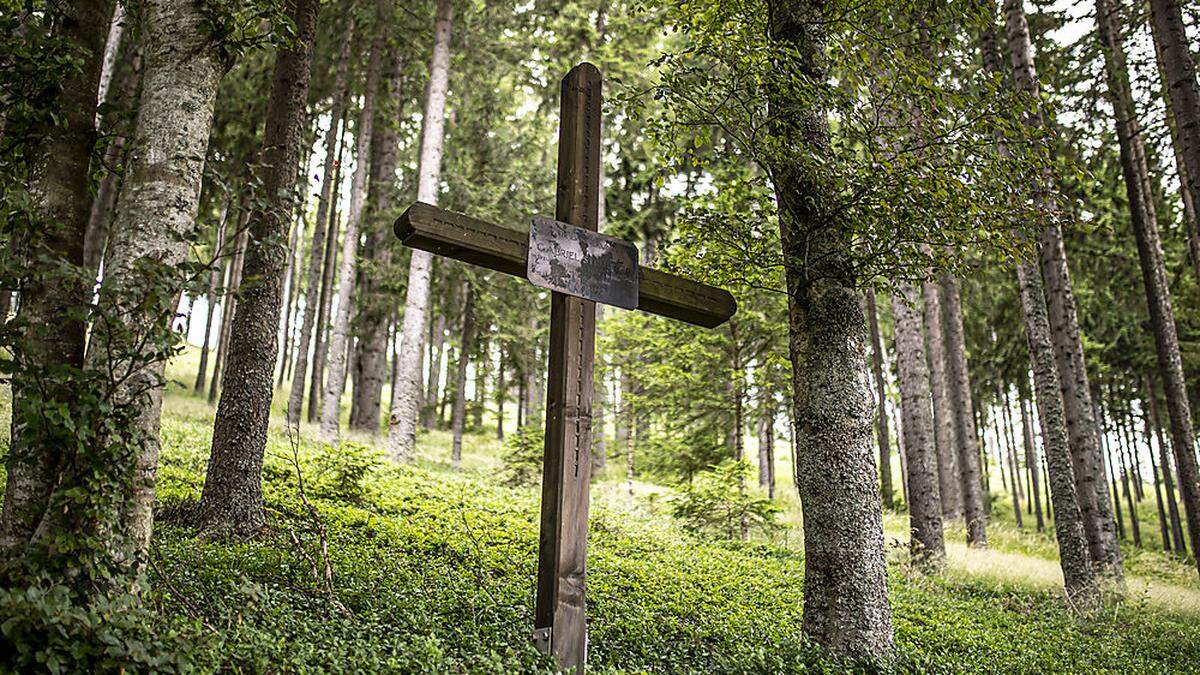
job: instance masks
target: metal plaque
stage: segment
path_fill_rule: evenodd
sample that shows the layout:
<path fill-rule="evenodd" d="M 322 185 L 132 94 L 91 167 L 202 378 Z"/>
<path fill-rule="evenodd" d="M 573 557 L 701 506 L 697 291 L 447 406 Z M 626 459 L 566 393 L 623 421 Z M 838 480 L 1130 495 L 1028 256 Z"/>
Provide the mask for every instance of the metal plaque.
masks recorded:
<path fill-rule="evenodd" d="M 629 309 L 636 309 L 638 305 L 639 282 L 638 251 L 632 243 L 548 218 L 535 216 L 530 230 L 527 263 L 527 277 L 536 286 L 601 303 Z"/>

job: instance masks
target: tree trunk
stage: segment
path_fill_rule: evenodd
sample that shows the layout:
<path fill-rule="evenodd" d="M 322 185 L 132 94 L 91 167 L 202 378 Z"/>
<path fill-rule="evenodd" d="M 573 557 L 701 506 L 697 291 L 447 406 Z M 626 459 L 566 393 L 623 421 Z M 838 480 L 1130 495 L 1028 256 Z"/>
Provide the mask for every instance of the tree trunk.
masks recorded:
<path fill-rule="evenodd" d="M 1122 442 L 1120 426 L 1118 422 L 1118 441 L 1116 449 L 1118 460 L 1120 464 L 1122 490 L 1129 512 L 1130 529 L 1136 548 L 1142 548 L 1141 535 L 1135 500 L 1130 488 L 1131 480 L 1130 464 L 1128 460 L 1128 447 L 1126 443 Z"/>
<path fill-rule="evenodd" d="M 1117 480 L 1117 464 L 1113 460 L 1112 450 L 1107 440 L 1104 436 L 1103 444 L 1108 463 L 1109 479 L 1111 483 L 1113 499 L 1116 514 L 1117 530 L 1118 536 L 1121 540 L 1126 538 L 1125 527 Z M 1104 428 L 1101 422 L 1101 431 L 1103 434 Z"/>
<path fill-rule="evenodd" d="M 233 256 L 228 265 L 228 271 L 216 352 L 211 379 L 209 384 L 208 401 L 210 405 L 216 402 L 221 381 L 225 359 L 228 349 L 229 338 L 237 305 L 238 293 L 241 283 L 242 272 L 248 235 L 245 229 L 247 210 L 242 208 L 239 216 L 238 229 L 234 236 L 235 246 Z"/>
<path fill-rule="evenodd" d="M 1147 385 L 1147 396 L 1149 404 L 1149 412 L 1158 443 L 1169 517 L 1171 521 L 1172 539 L 1175 551 L 1179 556 L 1183 557 L 1187 555 L 1187 546 L 1185 541 L 1178 503 L 1176 497 L 1173 473 L 1171 469 L 1171 458 L 1168 449 L 1168 443 L 1162 432 L 1162 427 L 1159 416 L 1153 378 L 1148 376 Z"/>
<path fill-rule="evenodd" d="M 968 546 L 987 547 L 986 527 L 987 515 L 982 483 L 971 387 L 967 363 L 960 287 L 957 277 L 944 275 L 940 278 L 941 302 L 946 358 L 946 373 L 952 418 L 951 422 L 955 427 L 956 448 L 963 513 L 966 522 Z"/>
<path fill-rule="evenodd" d="M 299 243 L 303 236 L 303 220 L 297 218 L 292 220 L 289 235 L 286 257 L 287 261 L 282 284 L 282 302 L 281 323 L 278 328 L 278 368 L 279 372 L 276 386 L 281 388 L 287 371 L 287 367 L 290 357 L 291 312 L 293 299 L 296 294 L 296 287 L 299 250 Z M 297 178 L 303 178 L 306 173 L 302 171 Z"/>
<path fill-rule="evenodd" d="M 605 378 L 604 358 L 598 355 L 595 361 L 595 367 L 593 376 L 594 386 L 593 414 L 592 463 L 593 475 L 597 475 L 605 469 L 607 458 L 607 441 L 606 430 L 609 399 Z M 602 343 L 602 337 L 604 314 L 604 305 L 596 303 L 596 320 L 597 332 L 595 342 L 598 345 Z M 605 216 L 604 200 L 601 196 L 598 221 L 598 230 L 604 230 Z M 604 186 L 602 177 L 600 186 Z M 603 177 L 603 161 L 601 173 Z"/>
<path fill-rule="evenodd" d="M 1073 471 L 1078 488 L 1077 501 L 1084 519 L 1084 529 L 1093 562 L 1104 575 L 1119 580 L 1122 576 L 1119 548 L 1114 537 L 1115 527 L 1103 474 L 1103 466 L 1091 403 L 1088 382 L 1065 251 L 1057 224 L 1043 230 L 1040 263 L 1046 286 L 1045 293 L 1053 347 L 1058 370 Z M 1016 73 L 1016 88 L 1036 99 L 1038 95 L 1038 84 L 1023 8 L 1010 0 L 1005 5 L 1009 26 L 1008 42 L 1011 63 Z M 1034 113 L 1028 123 L 1037 126 L 1042 125 L 1041 112 Z"/>
<path fill-rule="evenodd" d="M 497 440 L 504 441 L 504 410 L 507 397 L 506 366 L 507 368 L 505 347 L 502 343 L 498 349 L 498 356 L 499 360 L 496 378 L 496 388 L 495 393 L 497 410 L 496 415 L 496 432 Z M 604 455 L 602 451 L 598 451 L 599 468 L 603 468 Z M 601 435 L 603 432 L 603 423 L 600 419 L 597 423 Z M 603 390 L 603 384 L 600 389 Z"/>
<path fill-rule="evenodd" d="M 1027 399 L 1022 395 L 1019 401 L 1021 413 L 1023 435 L 1027 468 L 1030 477 L 1032 497 L 1037 531 L 1042 532 L 1046 528 L 1043 513 L 1037 456 Z"/>
<path fill-rule="evenodd" d="M 349 428 L 373 434 L 378 434 L 383 385 L 388 378 L 387 331 L 394 309 L 394 298 L 384 290 L 383 278 L 391 264 L 391 222 L 382 222 L 391 211 L 396 192 L 395 185 L 399 137 L 396 120 L 399 116 L 399 99 L 395 91 L 403 75 L 403 50 L 390 50 L 387 65 L 389 69 L 376 113 L 373 131 L 370 177 L 364 219 L 366 239 L 360 258 L 359 281 L 355 295 L 358 303 L 356 322 L 357 337 L 355 366 L 356 371 Z M 405 360 L 401 348 L 401 363 Z"/>
<path fill-rule="evenodd" d="M 1025 497 L 1022 491 L 1022 482 L 1016 456 L 1016 447 L 1015 437 L 1012 430 L 1011 409 L 1007 383 L 1000 383 L 1002 410 L 1002 442 L 1006 447 L 1007 462 L 1011 481 L 1011 491 L 1013 500 L 1015 519 L 1018 529 L 1023 529 L 1023 516 L 1021 512 L 1021 502 Z"/>
<path fill-rule="evenodd" d="M 484 341 L 480 341 L 477 335 L 476 343 L 472 346 L 480 356 L 474 371 L 474 380 L 473 395 L 474 399 L 471 403 L 470 410 L 472 421 L 471 427 L 475 429 L 481 428 L 483 423 L 482 419 L 484 410 L 486 406 L 486 385 L 491 363 L 489 345 Z"/>
<path fill-rule="evenodd" d="M 463 319 L 461 327 L 461 348 L 456 365 L 455 380 L 455 393 L 452 416 L 452 467 L 458 469 L 461 463 L 462 443 L 465 421 L 466 393 L 466 377 L 467 369 L 474 346 L 475 332 L 474 287 L 470 282 L 463 282 Z"/>
<path fill-rule="evenodd" d="M 445 352 L 445 342 L 446 318 L 444 313 L 439 313 L 432 323 L 434 328 L 432 333 L 433 347 L 433 354 L 428 377 L 423 414 L 423 426 L 427 429 L 433 429 L 436 425 L 437 404 L 440 399 L 441 381 L 441 373 Z"/>
<path fill-rule="evenodd" d="M 81 270 L 84 260 L 83 246 L 89 214 L 89 164 L 96 135 L 97 88 L 113 6 L 113 0 L 87 0 L 51 5 L 52 36 L 74 44 L 77 62 L 53 95 L 58 121 L 47 132 L 39 147 L 33 148 L 32 195 L 40 222 L 33 250 L 22 252 L 29 259 L 46 258 L 52 262 L 42 264 L 22 282 L 19 313 L 25 327 L 12 354 L 12 422 L 3 510 L 0 520 L 0 549 L 16 549 L 27 544 L 47 507 L 56 474 L 69 440 L 75 437 L 68 413 L 62 421 L 28 425 L 21 420 L 43 419 L 43 409 L 75 410 L 78 396 L 73 379 L 58 373 L 76 371 L 83 366 L 86 328 L 83 313 L 93 291 L 86 275 L 57 272 L 58 265 Z"/>
<path fill-rule="evenodd" d="M 1142 399 L 1141 406 L 1143 432 L 1148 448 L 1152 471 L 1153 484 L 1156 506 L 1160 528 L 1160 535 L 1164 551 L 1169 553 L 1172 549 L 1170 526 L 1167 515 L 1161 485 L 1158 463 L 1155 458 L 1154 447 L 1154 438 L 1146 400 Z M 1148 395 L 1149 390 L 1144 377 L 1143 386 Z"/>
<path fill-rule="evenodd" d="M 1031 296 L 1036 305 L 1047 307 L 1049 335 L 1056 364 L 1055 379 L 1061 390 L 1055 399 L 1061 402 L 1075 489 L 1072 501 L 1080 512 L 1092 565 L 1103 575 L 1119 582 L 1123 577 L 1119 547 L 1112 537 L 1112 519 L 1105 512 L 1108 500 L 1104 483 L 1090 392 L 1062 235 L 1056 223 L 1051 223 L 1042 233 L 1039 251 L 1040 268 L 1046 285 L 1037 280 L 1039 295 Z M 1035 99 L 1040 95 L 1036 69 L 1022 0 L 1005 0 L 1008 49 L 1017 90 Z M 1043 434 L 1048 467 L 1052 480 L 1056 461 L 1046 429 L 1047 421 L 1043 419 Z M 1042 127 L 1042 113 L 1038 109 L 1027 123 Z M 1075 517 L 1073 510 L 1056 519 L 1056 528 Z M 1062 508 L 1051 484 L 1051 496 L 1056 512 Z M 1038 407 L 1042 409 L 1044 396 L 1038 386 Z"/>
<path fill-rule="evenodd" d="M 106 542 L 106 554 L 119 563 L 136 564 L 146 554 L 152 528 L 164 368 L 178 338 L 172 329 L 178 293 L 187 279 L 180 268 L 195 237 L 196 217 L 217 88 L 226 67 L 219 50 L 203 29 L 204 14 L 192 3 L 148 2 L 144 7 L 145 91 L 140 101 L 136 130 L 107 258 L 99 308 L 104 321 L 96 321 L 86 363 L 94 372 L 121 374 L 109 394 L 114 413 L 127 424 L 111 435 L 100 434 L 94 441 L 115 463 L 120 480 L 98 488 L 91 464 L 72 462 L 78 469 L 60 475 L 56 494 L 84 490 L 108 510 L 99 514 L 83 509 L 53 509 L 39 527 L 39 534 L 54 536 L 64 529 L 117 533 Z M 134 447 L 124 447 L 130 437 L 135 438 Z"/>
<path fill-rule="evenodd" d="M 227 199 L 219 220 L 214 240 L 213 257 L 210 263 L 209 283 L 206 295 L 206 313 L 204 334 L 194 390 L 195 396 L 203 395 L 206 384 L 207 370 L 217 298 L 221 283 L 229 267 L 227 254 L 225 250 L 226 242 L 225 232 L 230 209 L 230 200 Z"/>
<path fill-rule="evenodd" d="M 1177 160 L 1184 202 L 1191 205 L 1190 223 L 1192 227 L 1190 241 L 1194 270 L 1200 278 L 1200 220 L 1196 215 L 1196 209 L 1200 204 L 1200 86 L 1197 82 L 1197 70 L 1193 55 L 1194 43 L 1188 37 L 1179 0 L 1150 0 L 1152 31 L 1157 60 L 1165 85 L 1168 113 L 1174 123 L 1170 125 Z M 1199 536 L 1193 524 L 1193 537 Z M 1193 550 L 1196 542 L 1193 538 Z"/>
<path fill-rule="evenodd" d="M 881 506 L 871 442 L 873 403 L 869 377 L 866 320 L 848 258 L 849 236 L 829 203 L 832 189 L 817 172 L 801 164 L 802 158 L 789 153 L 774 164 L 772 177 L 780 209 L 779 220 L 789 303 L 789 351 L 792 362 L 797 480 L 805 521 L 805 571 L 803 631 L 809 638 L 834 654 L 886 663 L 895 653 L 891 611 L 887 596 Z M 768 4 L 768 37 L 790 55 L 774 63 L 775 75 L 788 83 L 801 76 L 820 82 L 826 81 L 824 4 L 815 0 L 771 0 Z M 771 134 L 785 146 L 792 143 L 822 154 L 829 146 L 826 112 L 788 86 L 770 89 Z"/>
<path fill-rule="evenodd" d="M 764 401 L 758 423 L 759 487 L 767 491 L 769 498 L 775 498 L 774 445 L 774 430 L 775 414 L 771 401 Z"/>
<path fill-rule="evenodd" d="M 1034 379 L 1040 421 L 1049 477 L 1049 491 L 1056 515 L 1054 522 L 1067 598 L 1070 604 L 1090 608 L 1099 602 L 1099 590 L 1085 538 L 1081 511 L 1077 502 L 1060 387 L 1050 335 L 1050 329 L 1040 275 L 1031 261 L 1018 264 L 1018 276 L 1021 292 L 1021 300 L 1029 347 L 1034 367 Z M 1024 25 L 1024 16 L 1020 13 L 1019 22 Z M 1010 25 L 1014 20 L 1010 11 Z"/>
<path fill-rule="evenodd" d="M 264 525 L 261 476 L 273 388 L 272 376 L 275 364 L 285 256 L 278 243 L 286 236 L 288 220 L 293 212 L 293 199 L 309 83 L 313 41 L 319 7 L 318 0 L 290 0 L 289 10 L 296 27 L 296 41 L 278 52 L 269 99 L 261 154 L 263 193 L 267 204 L 255 208 L 251 216 L 244 276 L 255 281 L 240 292 L 239 311 L 234 315 L 220 401 L 215 419 L 211 453 L 205 483 L 196 515 L 203 529 L 220 532 L 255 533 Z"/>
<path fill-rule="evenodd" d="M 287 420 L 289 425 L 298 427 L 301 415 L 308 367 L 308 358 L 314 330 L 323 314 L 320 310 L 326 290 L 322 283 L 322 267 L 328 256 L 326 245 L 331 200 L 334 196 L 334 179 L 337 167 L 339 128 L 344 113 L 348 66 L 354 29 L 354 19 L 347 19 L 347 24 L 341 37 L 342 45 L 338 55 L 329 124 L 324 143 L 326 158 L 306 271 L 307 287 L 304 306 L 300 309 L 301 321 L 299 343 L 287 408 Z"/>
<path fill-rule="evenodd" d="M 349 205 L 338 273 L 337 310 L 327 351 L 328 374 L 322 396 L 320 422 L 320 439 L 326 443 L 338 443 L 340 430 L 340 404 L 345 384 L 347 351 L 351 344 L 351 314 L 356 276 L 358 244 L 368 177 L 376 102 L 381 85 L 385 47 L 383 36 L 383 18 L 387 4 L 384 0 L 377 0 L 376 17 L 378 21 L 370 48 L 363 101 L 355 131 L 355 170 L 352 178 Z"/>
<path fill-rule="evenodd" d="M 1131 210 L 1131 220 L 1136 240 L 1160 373 L 1163 379 L 1172 438 L 1192 549 L 1200 548 L 1200 474 L 1197 469 L 1192 421 L 1174 316 L 1152 196 L 1148 184 L 1148 167 L 1140 127 L 1136 119 L 1115 15 L 1103 0 L 1098 0 L 1098 12 L 1110 20 L 1101 22 L 1109 82 L 1109 96 L 1117 115 L 1116 122 L 1123 172 Z M 1163 54 L 1182 152 L 1188 168 L 1200 171 L 1200 99 L 1196 95 L 1196 76 L 1183 26 L 1178 3 L 1171 0 L 1151 0 L 1154 31 Z"/>
<path fill-rule="evenodd" d="M 1133 432 L 1132 403 L 1126 411 L 1120 424 L 1125 441 L 1125 445 L 1130 472 L 1131 482 L 1134 488 L 1135 499 L 1140 503 L 1144 498 L 1144 489 L 1141 485 L 1143 481 L 1139 464 L 1137 447 Z"/>
<path fill-rule="evenodd" d="M 107 117 L 115 117 L 116 121 L 105 119 L 105 132 L 113 136 L 105 152 L 102 165 L 106 170 L 98 186 L 89 211 L 89 218 L 84 241 L 84 264 L 93 274 L 97 274 L 110 236 L 115 207 L 127 154 L 127 139 L 134 131 L 131 126 L 134 115 L 123 115 L 137 110 L 141 76 L 142 47 L 136 32 L 118 28 L 133 21 L 119 5 L 114 13 L 113 26 L 109 38 L 110 43 L 106 49 L 106 70 L 114 79 L 101 98 L 111 112 Z M 112 43 L 114 39 L 120 44 L 115 50 Z M 107 62 L 110 56 L 115 60 Z"/>
<path fill-rule="evenodd" d="M 342 158 L 345 145 L 346 129 L 348 125 L 343 111 L 343 121 L 338 141 L 336 166 L 329 201 L 329 218 L 327 225 L 316 319 L 313 338 L 313 365 L 311 379 L 308 389 L 308 411 L 305 418 L 310 424 L 318 421 L 328 352 L 329 320 L 332 302 L 334 278 L 337 266 L 337 259 L 340 224 L 337 202 L 341 175 Z"/>
<path fill-rule="evenodd" d="M 882 503 L 885 508 L 891 509 L 895 508 L 890 460 L 890 442 L 886 406 L 887 397 L 885 383 L 883 377 L 883 347 L 878 322 L 875 292 L 873 288 L 865 291 L 868 320 L 872 344 L 872 371 L 875 384 L 876 402 L 876 432 L 879 449 L 879 467 Z"/>
<path fill-rule="evenodd" d="M 419 357 L 423 348 L 425 315 L 429 300 L 430 279 L 433 262 L 431 253 L 415 249 L 411 253 L 408 276 L 397 386 L 392 396 L 389 424 L 388 453 L 394 460 L 407 461 L 415 448 L 420 379 Z M 433 53 L 430 63 L 430 77 L 423 119 L 423 128 L 418 169 L 418 201 L 436 205 L 440 186 L 441 163 L 444 141 L 445 110 L 448 87 L 452 6 L 450 0 L 437 0 Z"/>
<path fill-rule="evenodd" d="M 922 326 L 921 295 L 912 282 L 901 282 L 900 287 L 902 295 L 893 296 L 892 305 L 905 444 L 908 463 L 908 489 L 911 530 L 911 553 L 918 566 L 928 571 L 936 572 L 944 565 L 945 549 L 942 520 L 944 511 L 941 505 L 938 456 L 931 405 L 931 384 Z"/>
<path fill-rule="evenodd" d="M 942 316 L 938 284 L 931 280 L 926 280 L 921 288 L 924 299 L 924 311 L 923 315 L 930 389 L 933 403 L 932 429 L 936 452 L 941 513 L 944 519 L 957 519 L 962 517 L 963 510 L 960 478 L 957 459 L 957 441 L 948 391 Z"/>

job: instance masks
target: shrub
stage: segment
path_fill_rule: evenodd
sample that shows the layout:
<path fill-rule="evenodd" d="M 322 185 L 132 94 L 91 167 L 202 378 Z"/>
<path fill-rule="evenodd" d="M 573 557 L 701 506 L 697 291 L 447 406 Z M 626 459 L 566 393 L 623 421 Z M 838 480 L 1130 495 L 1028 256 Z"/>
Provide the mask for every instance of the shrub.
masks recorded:
<path fill-rule="evenodd" d="M 537 485 L 541 479 L 544 450 L 544 430 L 539 424 L 527 424 L 506 439 L 502 456 L 503 466 L 501 479 L 507 486 L 526 486 Z"/>
<path fill-rule="evenodd" d="M 324 446 L 315 458 L 316 471 L 311 486 L 311 492 L 314 497 L 357 504 L 365 503 L 368 494 L 370 478 L 384 463 L 381 452 L 370 446 L 352 442 L 343 442 L 340 447 Z"/>
<path fill-rule="evenodd" d="M 137 597 L 123 593 L 89 595 L 86 604 L 80 602 L 76 594 L 66 586 L 44 579 L 26 586 L 0 589 L 0 671 L 65 673 L 78 672 L 172 672 L 189 670 L 189 655 L 194 647 L 191 641 L 176 631 L 162 628 L 160 618 Z"/>
<path fill-rule="evenodd" d="M 781 509 L 769 499 L 757 496 L 745 488 L 751 469 L 750 464 L 744 460 L 738 461 L 729 460 L 701 473 L 680 488 L 679 493 L 671 499 L 672 513 L 688 531 L 731 539 L 738 537 L 744 529 L 770 532 L 779 527 L 776 517 Z"/>

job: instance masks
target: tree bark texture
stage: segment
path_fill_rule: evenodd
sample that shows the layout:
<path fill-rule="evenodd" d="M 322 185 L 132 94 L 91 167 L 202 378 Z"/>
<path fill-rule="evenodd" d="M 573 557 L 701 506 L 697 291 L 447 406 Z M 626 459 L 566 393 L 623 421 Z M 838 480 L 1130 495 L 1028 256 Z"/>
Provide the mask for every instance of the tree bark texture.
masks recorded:
<path fill-rule="evenodd" d="M 896 347 L 897 368 L 901 395 L 901 407 L 907 457 L 909 508 L 912 557 L 917 566 L 927 571 L 937 572 L 944 564 L 945 550 L 942 520 L 944 512 L 940 499 L 939 456 L 933 427 L 935 423 L 931 405 L 931 384 L 922 325 L 921 292 L 912 282 L 901 282 L 900 292 L 892 301 Z"/>
<path fill-rule="evenodd" d="M 1114 105 L 1124 175 L 1158 363 L 1166 395 L 1169 425 L 1176 456 L 1178 475 L 1193 551 L 1200 547 L 1200 480 L 1194 448 L 1195 439 L 1173 308 L 1153 202 L 1148 183 L 1148 167 L 1139 125 L 1136 120 L 1116 15 L 1104 0 L 1098 0 L 1097 7 L 1101 17 L 1102 40 L 1105 46 L 1110 98 Z M 1164 57 L 1181 149 L 1188 170 L 1200 168 L 1200 102 L 1196 97 L 1196 76 L 1182 24 L 1178 3 L 1167 0 L 1154 0 L 1151 4 L 1154 31 Z M 1181 81 L 1180 75 L 1190 76 L 1190 82 Z M 1189 150 L 1196 161 L 1189 160 Z"/>
<path fill-rule="evenodd" d="M 931 280 L 926 280 L 922 285 L 921 290 L 924 300 L 924 324 L 925 354 L 928 364 L 928 380 L 933 403 L 932 431 L 935 442 L 941 513 L 945 519 L 957 519 L 962 517 L 963 510 L 960 478 L 957 457 L 957 443 L 953 412 L 948 391 L 945 346 L 943 335 L 943 324 L 938 284 Z"/>
<path fill-rule="evenodd" d="M 465 421 L 466 393 L 466 380 L 467 368 L 474 348 L 476 328 L 474 289 L 470 282 L 463 282 L 463 316 L 461 328 L 461 348 L 456 365 L 455 380 L 455 395 L 452 413 L 452 467 L 456 469 L 461 465 L 462 443 Z"/>
<path fill-rule="evenodd" d="M 318 422 L 328 352 L 329 322 L 332 306 L 333 288 L 337 266 L 338 240 L 340 225 L 337 202 L 347 125 L 343 115 L 343 122 L 338 143 L 336 164 L 329 202 L 329 217 L 324 245 L 324 259 L 322 265 L 321 281 L 313 340 L 313 366 L 308 396 L 309 400 L 306 418 L 309 423 Z"/>
<path fill-rule="evenodd" d="M 876 404 L 876 433 L 879 450 L 879 467 L 882 503 L 884 507 L 890 509 L 895 507 L 890 460 L 891 455 L 889 429 L 887 417 L 887 399 L 885 382 L 883 376 L 883 365 L 884 361 L 883 344 L 880 333 L 875 294 L 874 289 L 867 289 L 865 293 L 868 319 L 872 344 L 872 371 L 875 384 Z"/>
<path fill-rule="evenodd" d="M 431 253 L 414 249 L 410 259 L 397 382 L 397 387 L 393 392 L 389 425 L 388 454 L 396 460 L 407 461 L 415 447 L 421 379 L 420 358 L 424 345 L 424 330 L 433 262 Z M 433 54 L 431 60 L 418 169 L 418 201 L 436 204 L 439 190 L 444 136 L 445 111 L 448 88 L 452 7 L 450 0 L 437 0 Z"/>
<path fill-rule="evenodd" d="M 1102 574 L 1119 582 L 1124 577 L 1119 548 L 1114 537 L 1115 529 L 1103 474 L 1103 467 L 1086 369 L 1076 311 L 1061 230 L 1054 223 L 1042 232 L 1039 257 L 1060 385 L 1072 462 L 1077 488 L 1077 503 L 1083 515 L 1083 522 L 1093 563 Z M 1039 94 L 1039 84 L 1022 0 L 1005 0 L 1009 52 L 1017 90 L 1036 98 Z M 1029 123 L 1039 125 L 1043 122 L 1039 111 Z"/>
<path fill-rule="evenodd" d="M 105 152 L 102 165 L 106 170 L 97 187 L 91 206 L 84 244 L 84 265 L 96 275 L 109 239 L 122 175 L 128 173 L 123 169 L 128 151 L 128 139 L 135 131 L 129 122 L 135 116 L 123 114 L 137 109 L 142 67 L 142 46 L 134 31 L 118 30 L 119 25 L 134 21 L 118 5 L 113 18 L 114 25 L 109 37 L 110 43 L 106 50 L 106 58 L 114 56 L 114 62 L 105 64 L 113 80 L 101 99 L 113 113 L 108 116 L 116 119 L 102 119 L 105 132 L 113 136 Z M 120 45 L 114 50 L 111 42 L 115 38 Z"/>
<path fill-rule="evenodd" d="M 400 102 L 397 92 L 403 71 L 403 52 L 397 49 L 390 53 L 386 63 L 389 70 L 376 112 L 377 118 L 373 127 L 371 166 L 364 218 L 366 240 L 359 259 L 359 281 L 355 295 L 358 305 L 355 327 L 357 334 L 355 368 L 356 374 L 349 428 L 374 434 L 378 433 L 383 385 L 389 378 L 387 351 L 388 328 L 394 312 L 394 298 L 387 292 L 384 279 L 390 272 L 393 236 L 390 222 L 383 222 L 391 212 L 396 193 L 395 177 L 398 160 L 398 122 Z"/>
<path fill-rule="evenodd" d="M 287 420 L 289 425 L 299 426 L 307 377 L 309 353 L 320 304 L 320 291 L 323 263 L 326 258 L 326 234 L 336 166 L 338 133 L 344 111 L 347 74 L 354 28 L 353 20 L 349 19 L 342 37 L 342 43 L 336 67 L 329 126 L 324 139 L 325 157 L 321 187 L 305 275 L 306 283 L 305 302 L 299 311 L 301 316 L 299 342 L 287 407 Z"/>
<path fill-rule="evenodd" d="M 1200 220 L 1196 215 L 1196 209 L 1200 204 L 1200 85 L 1197 81 L 1197 69 L 1193 54 L 1194 44 L 1188 37 L 1181 10 L 1182 4 L 1179 0 L 1150 0 L 1152 34 L 1156 49 L 1156 55 L 1165 84 L 1167 105 L 1172 121 L 1171 127 L 1173 144 L 1176 151 L 1184 202 L 1191 205 L 1191 251 L 1195 272 L 1200 276 Z"/>
<path fill-rule="evenodd" d="M 215 419 L 211 455 L 197 515 L 200 526 L 210 530 L 254 534 L 264 525 L 261 475 L 273 389 L 273 376 L 277 353 L 277 328 L 279 324 L 287 252 L 282 247 L 293 210 L 294 190 L 305 122 L 313 42 L 319 5 L 318 0 L 290 0 L 289 11 L 296 28 L 296 41 L 277 54 L 268 104 L 261 156 L 264 203 L 251 214 L 244 275 L 247 282 L 239 292 L 239 307 L 234 316 L 221 395 Z"/>
<path fill-rule="evenodd" d="M 871 393 L 866 320 L 848 257 L 848 234 L 828 205 L 831 188 L 799 158 L 800 151 L 821 152 L 829 147 L 827 114 L 786 86 L 770 91 L 771 132 L 782 144 L 796 148 L 773 161 L 773 181 L 780 208 L 780 227 L 789 305 L 789 352 L 793 366 L 793 417 L 795 426 L 797 484 L 805 520 L 805 574 L 803 632 L 835 655 L 888 663 L 894 655 L 894 639 L 886 583 L 881 506 L 871 442 L 874 401 Z M 777 75 L 788 82 L 802 76 L 823 83 L 827 78 L 823 14 L 828 8 L 818 0 L 772 0 L 768 4 L 768 38 L 790 51 L 790 58 L 775 65 Z"/>
<path fill-rule="evenodd" d="M 66 75 L 53 99 L 61 116 L 41 142 L 33 168 L 31 190 L 40 222 L 29 255 L 43 255 L 64 267 L 59 272 L 54 264 L 43 265 L 22 282 L 18 316 L 21 344 L 13 352 L 12 421 L 3 512 L 0 518 L 0 549 L 16 549 L 28 543 L 45 510 L 65 448 L 73 434 L 68 425 L 46 419 L 41 411 L 58 407 L 72 410 L 77 393 L 68 379 L 52 374 L 59 369 L 78 370 L 83 366 L 86 327 L 83 314 L 94 280 L 84 268 L 84 242 L 90 207 L 88 171 L 95 138 L 97 90 L 113 7 L 113 0 L 87 0 L 55 6 L 54 32 L 78 47 L 78 67 Z"/>
<path fill-rule="evenodd" d="M 358 246 L 368 179 L 376 104 L 383 78 L 384 56 L 385 50 L 382 21 L 386 2 L 378 0 L 376 14 L 379 24 L 376 28 L 370 48 L 363 101 L 355 131 L 355 169 L 351 183 L 349 204 L 338 272 L 336 313 L 327 350 L 327 376 L 322 396 L 320 422 L 320 438 L 323 442 L 336 444 L 339 440 L 341 400 L 345 385 L 347 353 L 351 343 L 351 316 L 358 258 Z"/>
<path fill-rule="evenodd" d="M 983 489 L 973 401 L 967 361 L 960 286 L 958 279 L 950 275 L 943 275 L 940 280 L 941 304 L 946 360 L 946 372 L 952 417 L 951 423 L 955 426 L 955 434 L 959 476 L 968 545 L 975 547 L 987 547 L 986 524 L 987 520 L 986 499 Z"/>
<path fill-rule="evenodd" d="M 1054 521 L 1067 597 L 1071 603 L 1084 607 L 1094 606 L 1099 601 L 1099 589 L 1085 538 L 1080 508 L 1077 502 L 1058 373 L 1050 337 L 1050 330 L 1040 274 L 1030 261 L 1018 264 L 1018 277 L 1028 343 L 1033 362 L 1035 388 L 1047 464 L 1050 478 L 1049 489 L 1056 516 Z"/>

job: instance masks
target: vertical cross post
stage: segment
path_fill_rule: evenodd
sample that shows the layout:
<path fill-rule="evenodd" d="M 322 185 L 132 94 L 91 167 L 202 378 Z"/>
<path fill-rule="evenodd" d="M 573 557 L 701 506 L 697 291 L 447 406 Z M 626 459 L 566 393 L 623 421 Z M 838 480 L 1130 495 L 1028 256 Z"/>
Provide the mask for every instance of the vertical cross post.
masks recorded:
<path fill-rule="evenodd" d="M 595 324 L 595 302 L 552 292 L 551 304 L 544 468 L 541 509 L 538 578 L 534 637 L 539 647 L 553 654 L 560 669 L 582 672 L 587 655 L 587 631 L 585 609 L 586 546 L 588 525 Z M 561 83 L 556 219 L 591 231 L 597 230 L 600 192 L 601 131 L 601 75 L 594 65 L 583 63 L 570 70 Z"/>

